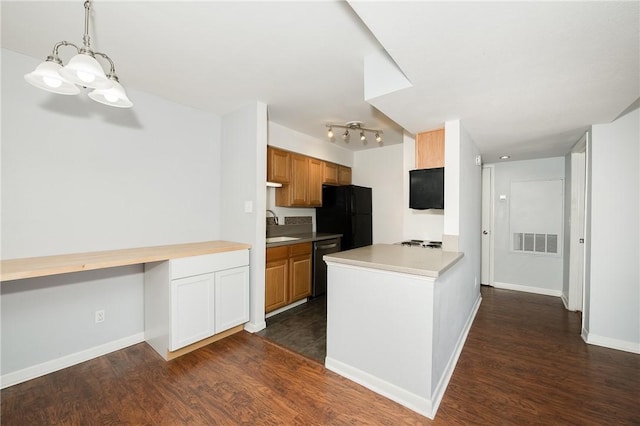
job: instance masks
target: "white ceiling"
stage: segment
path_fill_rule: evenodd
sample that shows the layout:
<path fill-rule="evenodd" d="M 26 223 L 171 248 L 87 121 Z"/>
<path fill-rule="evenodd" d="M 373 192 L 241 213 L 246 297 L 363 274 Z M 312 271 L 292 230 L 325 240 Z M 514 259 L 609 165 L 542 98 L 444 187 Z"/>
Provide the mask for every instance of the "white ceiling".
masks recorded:
<path fill-rule="evenodd" d="M 326 123 L 357 120 L 384 131 L 385 145 L 402 143 L 402 128 L 411 133 L 442 127 L 446 120 L 460 119 L 489 163 L 504 153 L 518 159 L 564 155 L 589 125 L 611 121 L 640 96 L 640 2 L 429 2 L 425 1 L 309 2 L 218 2 L 156 1 L 134 2 L 99 0 L 93 2 L 91 23 L 92 47 L 112 57 L 123 87 L 151 93 L 179 103 L 222 115 L 256 99 L 268 104 L 269 120 L 326 141 Z M 2 2 L 2 47 L 44 60 L 57 40 L 82 43 L 84 9 L 82 1 Z M 411 87 L 364 101 L 364 57 L 386 51 L 411 83 Z M 347 145 L 337 136 L 335 143 L 352 150 L 365 148 L 356 138 Z M 68 60 L 73 52 L 61 49 L 62 60 Z M 372 139 L 366 148 L 378 147 Z"/>

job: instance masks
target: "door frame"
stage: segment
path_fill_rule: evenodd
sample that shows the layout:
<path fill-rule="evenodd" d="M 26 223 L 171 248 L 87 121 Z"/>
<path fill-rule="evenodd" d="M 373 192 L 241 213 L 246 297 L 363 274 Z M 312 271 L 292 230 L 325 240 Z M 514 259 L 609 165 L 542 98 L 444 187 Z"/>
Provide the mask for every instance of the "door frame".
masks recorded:
<path fill-rule="evenodd" d="M 481 275 L 480 280 L 481 284 L 493 286 L 494 280 L 494 234 L 493 230 L 495 226 L 494 214 L 495 210 L 494 205 L 495 167 L 492 163 L 491 165 L 483 165 L 482 170 L 482 186 L 483 190 L 481 195 L 482 199 L 482 206 L 481 229 L 483 233 L 487 231 L 484 227 L 485 222 L 489 224 L 488 235 L 488 247 L 482 243 L 485 236 L 481 235 Z M 488 185 L 489 189 L 488 194 L 484 189 L 486 184 L 485 179 L 489 179 Z M 484 270 L 484 259 L 488 257 L 487 267 L 488 271 Z M 482 282 L 486 274 L 488 277 L 488 282 Z M 488 212 L 485 212 L 484 205 L 488 205 Z M 487 213 L 489 217 L 484 217 Z"/>
<path fill-rule="evenodd" d="M 569 289 L 567 297 L 567 310 L 583 312 L 584 307 L 585 259 L 585 243 L 587 192 L 586 174 L 587 170 L 587 155 L 586 150 L 588 133 L 585 133 L 573 147 L 570 154 L 571 164 L 571 197 L 570 228 L 569 283 Z"/>

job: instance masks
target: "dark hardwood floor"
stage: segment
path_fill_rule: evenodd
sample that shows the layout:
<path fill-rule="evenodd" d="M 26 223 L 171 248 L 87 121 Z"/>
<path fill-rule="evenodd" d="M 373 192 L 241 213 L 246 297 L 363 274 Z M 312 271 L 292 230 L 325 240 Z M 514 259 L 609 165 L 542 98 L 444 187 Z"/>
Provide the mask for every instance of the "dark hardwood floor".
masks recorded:
<path fill-rule="evenodd" d="M 144 343 L 2 390 L 1 421 L 3 425 L 88 425 L 119 424 L 178 425 L 182 424 L 217 425 L 249 424 L 254 425 L 332 425 L 469 424 L 488 425 L 557 424 L 603 425 L 640 424 L 640 355 L 586 345 L 579 336 L 580 322 L 577 314 L 565 311 L 559 298 L 483 288 L 483 301 L 435 420 L 431 421 L 327 370 L 319 363 L 281 347 L 261 337 L 242 332 L 169 362 L 163 360 Z"/>

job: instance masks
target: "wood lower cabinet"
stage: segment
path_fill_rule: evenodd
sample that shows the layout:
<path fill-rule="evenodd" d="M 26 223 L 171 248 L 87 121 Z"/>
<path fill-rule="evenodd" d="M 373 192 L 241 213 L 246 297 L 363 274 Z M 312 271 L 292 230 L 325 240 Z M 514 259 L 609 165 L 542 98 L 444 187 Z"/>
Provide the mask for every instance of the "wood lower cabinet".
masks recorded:
<path fill-rule="evenodd" d="M 438 129 L 431 131 L 418 133 L 416 136 L 415 148 L 416 164 L 416 169 L 435 168 L 444 167 L 445 157 L 445 149 L 444 140 L 445 136 L 444 129 Z"/>
<path fill-rule="evenodd" d="M 269 248 L 266 251 L 265 300 L 265 313 L 270 312 L 307 297 L 311 294 L 312 252 L 312 242 Z"/>

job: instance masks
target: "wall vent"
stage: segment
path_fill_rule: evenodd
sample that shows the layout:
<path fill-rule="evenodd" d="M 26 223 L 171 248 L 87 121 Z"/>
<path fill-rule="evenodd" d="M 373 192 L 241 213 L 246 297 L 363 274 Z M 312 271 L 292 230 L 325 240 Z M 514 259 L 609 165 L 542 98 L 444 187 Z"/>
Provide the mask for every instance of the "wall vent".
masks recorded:
<path fill-rule="evenodd" d="M 556 234 L 517 233 L 513 233 L 513 250 L 515 251 L 537 253 L 543 253 L 558 254 L 558 235 Z"/>

